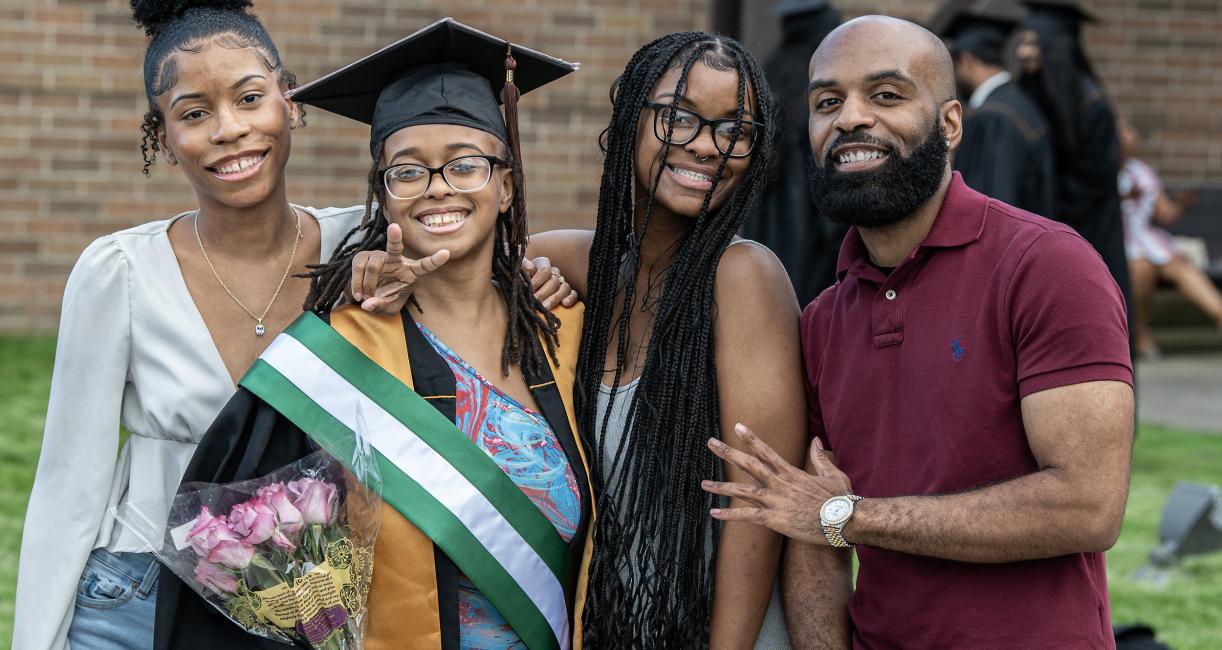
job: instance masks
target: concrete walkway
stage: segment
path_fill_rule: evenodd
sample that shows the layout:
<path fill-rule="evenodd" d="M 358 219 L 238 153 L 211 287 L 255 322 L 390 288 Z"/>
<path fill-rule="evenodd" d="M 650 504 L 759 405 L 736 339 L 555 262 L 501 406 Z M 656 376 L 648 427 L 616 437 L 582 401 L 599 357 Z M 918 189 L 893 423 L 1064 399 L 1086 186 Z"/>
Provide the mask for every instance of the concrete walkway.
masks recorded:
<path fill-rule="evenodd" d="M 1157 361 L 1140 361 L 1137 365 L 1138 403 L 1138 417 L 1141 422 L 1195 431 L 1222 434 L 1222 351 L 1182 351 L 1166 355 Z"/>

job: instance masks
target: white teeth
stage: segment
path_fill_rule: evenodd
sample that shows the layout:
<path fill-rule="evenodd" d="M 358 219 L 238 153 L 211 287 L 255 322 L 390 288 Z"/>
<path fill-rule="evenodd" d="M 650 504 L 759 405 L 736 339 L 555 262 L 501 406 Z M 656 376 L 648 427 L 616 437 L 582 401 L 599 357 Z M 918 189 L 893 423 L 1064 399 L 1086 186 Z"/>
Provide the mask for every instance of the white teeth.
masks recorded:
<path fill-rule="evenodd" d="M 255 165 L 262 160 L 262 156 L 257 156 L 245 157 L 229 163 L 222 167 L 217 168 L 217 171 L 224 174 L 231 174 L 246 170 Z"/>
<path fill-rule="evenodd" d="M 844 164 L 855 162 L 859 162 L 881 158 L 884 156 L 883 152 L 875 150 L 856 150 L 844 153 L 839 156 L 839 163 Z"/>
<path fill-rule="evenodd" d="M 669 169 L 676 174 L 700 182 L 708 182 L 712 180 L 712 177 L 689 170 L 671 166 Z"/>
<path fill-rule="evenodd" d="M 462 221 L 465 217 L 464 213 L 460 212 L 449 212 L 445 213 L 436 213 L 427 215 L 420 217 L 420 221 L 426 226 L 433 227 L 454 223 Z"/>

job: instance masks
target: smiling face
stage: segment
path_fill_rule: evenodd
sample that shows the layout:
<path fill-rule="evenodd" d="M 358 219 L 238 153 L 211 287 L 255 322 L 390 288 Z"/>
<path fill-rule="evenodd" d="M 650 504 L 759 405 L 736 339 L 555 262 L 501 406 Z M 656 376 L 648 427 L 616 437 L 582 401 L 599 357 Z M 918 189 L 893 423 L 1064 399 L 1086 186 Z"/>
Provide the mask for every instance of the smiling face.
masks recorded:
<path fill-rule="evenodd" d="M 158 134 L 168 162 L 181 168 L 195 190 L 201 205 L 211 202 L 238 208 L 250 207 L 265 201 L 277 190 L 283 191 L 284 173 L 290 150 L 290 126 L 297 118 L 297 108 L 284 97 L 278 73 L 268 67 L 256 48 L 221 47 L 213 39 L 194 52 L 178 51 L 166 60 L 163 68 L 175 82 L 155 99 L 164 119 L 164 128 Z"/>
<path fill-rule="evenodd" d="M 697 218 L 706 195 L 713 190 L 709 211 L 717 210 L 725 202 L 742 180 L 751 164 L 752 156 L 729 158 L 720 181 L 714 189 L 712 181 L 723 155 L 717 147 L 712 125 L 702 128 L 696 138 L 685 145 L 670 145 L 665 161 L 661 159 L 665 145 L 655 134 L 655 123 L 659 118 L 659 111 L 645 106 L 638 125 L 635 158 L 636 180 L 639 188 L 650 188 L 658 171 L 658 164 L 665 165 L 655 191 L 656 206 L 681 217 Z M 738 75 L 736 70 L 718 70 L 698 60 L 690 69 L 685 90 L 676 102 L 676 88 L 680 79 L 681 68 L 675 66 L 663 74 L 650 96 L 652 102 L 667 105 L 675 102 L 677 107 L 711 120 L 735 117 L 738 105 Z M 753 120 L 755 111 L 754 94 L 748 85 L 743 120 Z M 667 123 L 664 117 L 657 132 L 665 135 Z M 741 150 L 743 145 L 740 141 L 735 150 Z"/>
<path fill-rule="evenodd" d="M 427 257 L 443 249 L 449 249 L 452 261 L 473 254 L 491 257 L 497 215 L 510 210 L 513 197 L 512 171 L 502 164 L 494 164 L 488 183 L 475 192 L 456 191 L 440 173 L 433 174 L 417 198 L 395 198 L 386 194 L 385 173 L 379 179 L 387 219 L 403 228 L 405 255 L 414 258 Z M 443 124 L 427 124 L 406 127 L 390 135 L 384 143 L 380 169 L 407 163 L 433 168 L 440 168 L 463 156 L 493 156 L 503 160 L 505 146 L 498 138 L 486 132 L 469 127 Z M 479 171 L 471 168 L 484 163 L 472 158 L 470 164 L 456 163 L 450 173 L 459 185 L 464 185 L 457 175 Z M 401 196 L 408 196 L 414 192 L 402 192 Z"/>
<path fill-rule="evenodd" d="M 894 223 L 910 215 L 935 192 L 949 171 L 947 152 L 958 144 L 961 134 L 961 105 L 954 99 L 953 66 L 942 42 L 916 25 L 895 19 L 868 16 L 845 24 L 826 39 L 813 56 L 810 69 L 809 118 L 808 133 L 815 163 L 812 172 L 812 190 L 817 204 L 833 219 L 864 226 L 879 226 Z"/>

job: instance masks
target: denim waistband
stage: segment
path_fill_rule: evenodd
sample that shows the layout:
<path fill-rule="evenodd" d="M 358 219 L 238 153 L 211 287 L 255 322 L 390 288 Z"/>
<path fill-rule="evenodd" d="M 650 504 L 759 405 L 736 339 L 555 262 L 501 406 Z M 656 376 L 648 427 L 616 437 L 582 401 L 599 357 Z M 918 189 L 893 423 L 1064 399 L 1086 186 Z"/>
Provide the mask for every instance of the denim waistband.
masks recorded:
<path fill-rule="evenodd" d="M 136 595 L 141 598 L 147 597 L 151 590 L 156 586 L 160 565 L 156 558 L 150 553 L 113 553 L 103 548 L 95 548 L 91 554 L 91 560 L 100 564 L 120 575 L 128 579 L 137 586 Z"/>

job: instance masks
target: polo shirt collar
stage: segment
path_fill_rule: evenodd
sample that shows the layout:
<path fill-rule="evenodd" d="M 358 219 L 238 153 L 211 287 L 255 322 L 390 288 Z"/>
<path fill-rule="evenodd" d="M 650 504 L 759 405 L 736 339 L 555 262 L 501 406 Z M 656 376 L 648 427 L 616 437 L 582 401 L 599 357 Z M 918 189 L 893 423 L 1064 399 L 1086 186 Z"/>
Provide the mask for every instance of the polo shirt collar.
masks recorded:
<path fill-rule="evenodd" d="M 967 245 L 977 240 L 982 233 L 989 198 L 973 190 L 964 183 L 959 172 L 954 171 L 949 188 L 931 230 L 918 248 L 947 248 Z M 869 266 L 869 255 L 857 228 L 852 226 L 847 233 L 840 249 L 837 264 L 837 279 L 842 280 L 847 272 L 859 262 Z"/>

